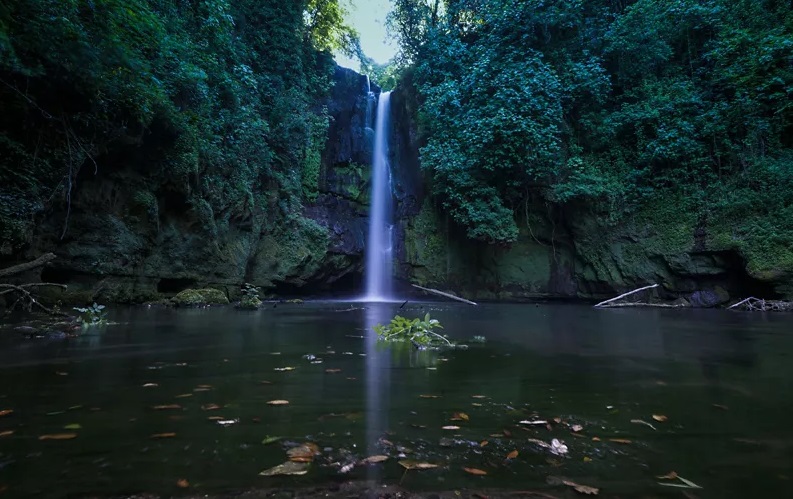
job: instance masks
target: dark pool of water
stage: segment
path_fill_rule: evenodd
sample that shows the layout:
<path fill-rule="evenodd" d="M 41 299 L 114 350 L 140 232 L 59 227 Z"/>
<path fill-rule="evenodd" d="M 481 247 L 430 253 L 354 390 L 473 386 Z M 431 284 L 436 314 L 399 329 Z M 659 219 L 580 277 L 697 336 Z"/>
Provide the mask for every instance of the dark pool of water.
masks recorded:
<path fill-rule="evenodd" d="M 360 478 L 397 484 L 414 491 L 468 489 L 541 490 L 560 497 L 573 493 L 554 476 L 601 488 L 601 496 L 682 497 L 680 489 L 659 486 L 657 477 L 673 471 L 704 488 L 690 491 L 700 497 L 782 497 L 793 486 L 793 318 L 789 316 L 682 310 L 600 310 L 574 305 L 515 305 L 409 304 L 399 312 L 399 304 L 326 303 L 284 304 L 252 313 L 226 308 L 199 310 L 127 309 L 111 313 L 116 325 L 93 329 L 78 339 L 58 341 L 22 340 L 11 330 L 0 334 L 0 410 L 14 410 L 0 419 L 0 439 L 0 489 L 7 496 L 60 497 L 66 495 L 224 493 L 250 488 L 299 487 Z M 429 311 L 445 325 L 445 332 L 460 341 L 484 334 L 488 342 L 463 350 L 424 352 L 378 345 L 367 330 L 397 313 L 416 317 Z M 288 443 L 315 442 L 323 451 L 305 476 L 265 478 L 258 473 L 285 461 Z M 340 465 L 373 454 L 389 455 L 390 461 L 340 474 Z M 407 458 L 440 465 L 439 469 L 404 473 L 397 455 L 406 451 Z M 569 453 L 559 457 L 528 438 L 550 443 L 554 437 L 566 443 Z M 77 433 L 72 440 L 38 440 L 42 434 Z M 550 421 L 551 429 L 518 424 L 538 417 Z M 265 436 L 282 436 L 285 441 L 263 446 Z M 464 467 L 485 470 L 488 476 L 466 474 Z M 239 421 L 225 428 L 209 417 Z M 290 401 L 286 407 L 266 404 L 276 398 Z M 468 421 L 449 421 L 458 412 L 466 413 Z M 575 437 L 569 427 L 575 423 L 585 428 Z M 175 432 L 173 438 L 153 439 L 151 435 Z M 181 478 L 190 482 L 188 490 L 176 486 Z M 323 360 L 318 364 L 304 358 L 308 353 Z M 152 407 L 174 404 L 180 408 L 157 410 Z M 514 449 L 520 454 L 513 460 L 504 459 Z M 654 420 L 653 415 L 667 416 L 665 423 Z"/>

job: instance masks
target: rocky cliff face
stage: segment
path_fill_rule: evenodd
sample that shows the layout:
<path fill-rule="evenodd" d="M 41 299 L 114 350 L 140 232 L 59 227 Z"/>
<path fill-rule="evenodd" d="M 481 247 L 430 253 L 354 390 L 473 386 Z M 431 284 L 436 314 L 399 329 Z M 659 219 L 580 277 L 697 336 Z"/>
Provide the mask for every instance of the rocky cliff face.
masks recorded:
<path fill-rule="evenodd" d="M 332 119 L 327 146 L 323 154 L 316 198 L 301 207 L 270 185 L 252 199 L 245 216 L 236 218 L 214 211 L 211 202 L 202 198 L 193 187 L 175 189 L 155 178 L 156 169 L 147 162 L 146 145 L 131 145 L 122 156 L 102 158 L 96 173 L 85 167 L 73 187 L 70 206 L 57 206 L 43 217 L 22 260 L 51 250 L 59 258 L 43 271 L 42 280 L 69 284 L 70 295 L 62 298 L 84 301 L 93 299 L 104 302 L 139 302 L 171 295 L 186 288 L 210 286 L 223 289 L 233 298 L 244 281 L 278 294 L 318 294 L 327 290 L 352 291 L 360 280 L 367 223 L 368 185 L 373 132 L 365 126 L 367 108 L 366 78 L 350 70 L 336 68 L 332 97 L 325 104 Z M 64 221 L 68 219 L 68 229 L 63 236 Z M 202 181 L 197 177 L 190 184 Z"/>

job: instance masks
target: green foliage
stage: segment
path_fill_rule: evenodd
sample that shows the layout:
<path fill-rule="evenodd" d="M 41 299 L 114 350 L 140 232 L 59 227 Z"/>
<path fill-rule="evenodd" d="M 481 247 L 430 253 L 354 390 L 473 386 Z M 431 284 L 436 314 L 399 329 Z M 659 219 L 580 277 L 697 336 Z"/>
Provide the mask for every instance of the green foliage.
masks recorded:
<path fill-rule="evenodd" d="M 423 319 L 420 318 L 408 319 L 398 315 L 394 317 L 388 325 L 377 324 L 374 329 L 380 340 L 391 342 L 410 342 L 416 346 L 427 347 L 455 346 L 446 337 L 435 332 L 436 329 L 442 329 L 440 322 L 435 319 L 431 319 L 428 312 Z"/>
<path fill-rule="evenodd" d="M 259 292 L 258 288 L 250 284 L 246 283 L 241 287 L 242 295 L 239 305 L 239 308 L 243 309 L 254 310 L 258 309 L 262 302 L 259 296 Z"/>
<path fill-rule="evenodd" d="M 472 238 L 496 244 L 513 243 L 518 235 L 516 216 L 527 204 L 550 203 L 560 214 L 595 213 L 604 225 L 660 218 L 647 213 L 664 200 L 679 199 L 686 210 L 686 231 L 704 224 L 714 245 L 740 250 L 757 274 L 789 268 L 789 201 L 793 191 L 793 66 L 793 7 L 789 2 L 736 0 L 632 0 L 627 2 L 562 0 L 550 2 L 539 0 L 397 0 L 388 25 L 401 44 L 401 60 L 412 63 L 410 84 L 418 95 L 422 165 L 430 172 L 432 191 L 451 219 Z M 679 249 L 682 242 L 692 243 L 694 234 L 663 224 L 658 227 L 659 238 Z"/>
<path fill-rule="evenodd" d="M 190 307 L 209 305 L 224 305 L 229 303 L 225 294 L 221 290 L 210 288 L 203 289 L 187 289 L 180 292 L 171 299 L 172 303 L 177 306 Z"/>
<path fill-rule="evenodd" d="M 99 325 L 108 323 L 106 318 L 107 312 L 103 310 L 107 307 L 103 305 L 99 305 L 95 302 L 90 307 L 73 307 L 74 310 L 82 314 L 79 319 L 83 326 L 84 327 Z"/>

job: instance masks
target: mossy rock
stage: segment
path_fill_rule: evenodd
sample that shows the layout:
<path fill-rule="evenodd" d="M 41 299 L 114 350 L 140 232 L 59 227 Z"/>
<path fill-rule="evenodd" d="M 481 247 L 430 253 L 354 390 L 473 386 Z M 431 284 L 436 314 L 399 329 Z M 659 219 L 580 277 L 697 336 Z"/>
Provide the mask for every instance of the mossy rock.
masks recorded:
<path fill-rule="evenodd" d="M 187 289 L 180 292 L 172 298 L 172 302 L 177 306 L 182 306 L 186 307 L 217 304 L 222 305 L 228 304 L 229 302 L 225 294 L 220 290 L 209 288 L 203 289 Z"/>
<path fill-rule="evenodd" d="M 241 299 L 238 308 L 248 310 L 257 310 L 261 306 L 262 302 L 257 296 L 245 295 Z"/>

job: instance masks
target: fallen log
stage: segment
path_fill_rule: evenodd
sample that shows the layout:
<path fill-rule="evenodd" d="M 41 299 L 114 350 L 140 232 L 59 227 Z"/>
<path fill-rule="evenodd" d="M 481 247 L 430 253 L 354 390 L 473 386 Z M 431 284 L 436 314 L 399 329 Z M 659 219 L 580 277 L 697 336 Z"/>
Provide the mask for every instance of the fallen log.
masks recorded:
<path fill-rule="evenodd" d="M 426 288 L 412 283 L 412 286 L 426 292 L 432 293 L 441 296 L 476 306 L 478 304 L 472 301 L 441 291 L 430 288 Z"/>
<path fill-rule="evenodd" d="M 668 308 L 685 308 L 687 305 L 679 304 L 647 303 L 639 302 L 634 303 L 621 303 L 609 304 L 601 306 L 600 308 L 611 308 L 634 307 L 645 307 Z"/>
<path fill-rule="evenodd" d="M 614 298 L 599 303 L 593 306 L 596 307 L 602 307 L 607 304 L 612 302 L 617 301 L 627 296 L 632 295 L 641 291 L 658 287 L 658 284 L 653 284 L 655 285 L 646 286 L 623 294 Z"/>
<path fill-rule="evenodd" d="M 748 302 L 752 300 L 756 300 L 758 299 L 754 297 L 750 297 L 732 305 L 727 308 L 728 310 L 733 309 Z"/>
<path fill-rule="evenodd" d="M 55 259 L 57 257 L 52 253 L 47 253 L 32 261 L 20 264 L 0 270 L 0 277 L 3 277 L 16 274 L 42 266 Z"/>

